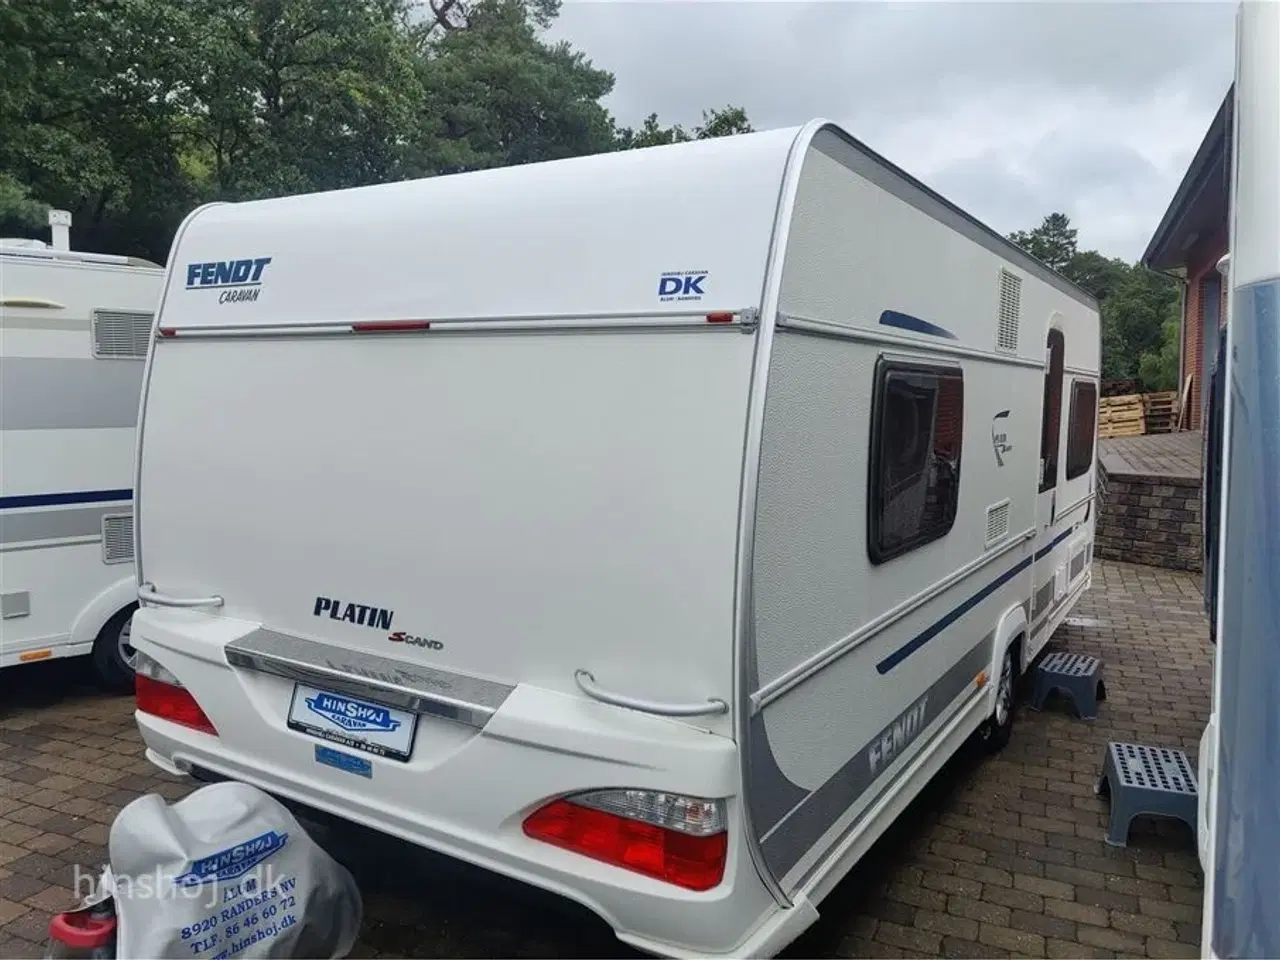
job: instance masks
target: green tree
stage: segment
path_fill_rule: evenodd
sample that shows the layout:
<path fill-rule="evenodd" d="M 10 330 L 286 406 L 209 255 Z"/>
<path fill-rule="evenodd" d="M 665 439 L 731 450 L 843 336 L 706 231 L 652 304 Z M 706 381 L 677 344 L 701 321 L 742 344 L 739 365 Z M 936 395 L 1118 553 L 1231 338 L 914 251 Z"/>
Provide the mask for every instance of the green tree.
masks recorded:
<path fill-rule="evenodd" d="M 656 113 L 648 115 L 638 131 L 628 127 L 617 128 L 616 145 L 619 149 L 629 149 L 677 143 L 754 132 L 743 107 L 730 105 L 722 109 L 703 110 L 703 123 L 688 132 L 679 124 L 667 127 L 661 125 Z"/>
<path fill-rule="evenodd" d="M 1171 389 L 1176 386 L 1178 358 L 1178 296 L 1176 285 L 1167 277 L 1094 251 L 1077 250 L 1077 233 L 1064 213 L 1046 215 L 1040 226 L 1028 231 L 1016 231 L 1009 236 L 1012 241 L 1095 296 L 1100 304 L 1102 367 L 1103 379 L 1138 379 L 1144 390 Z M 1169 337 L 1169 324 L 1175 328 L 1171 347 Z"/>
<path fill-rule="evenodd" d="M 1010 239 L 1039 260 L 1056 270 L 1063 271 L 1077 253 L 1077 231 L 1071 227 L 1068 215 L 1056 212 L 1047 215 L 1039 226 L 1030 231 L 1017 231 L 1010 235 Z"/>

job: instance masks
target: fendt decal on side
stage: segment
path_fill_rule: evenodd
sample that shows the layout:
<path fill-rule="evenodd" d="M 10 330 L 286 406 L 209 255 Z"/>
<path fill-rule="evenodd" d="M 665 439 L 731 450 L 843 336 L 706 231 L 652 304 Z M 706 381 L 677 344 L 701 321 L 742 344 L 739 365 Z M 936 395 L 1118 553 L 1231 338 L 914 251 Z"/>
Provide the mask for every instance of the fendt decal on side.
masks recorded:
<path fill-rule="evenodd" d="M 993 416 L 991 429 L 993 449 L 998 467 L 1004 467 L 1004 455 L 1013 451 L 1013 445 L 1008 440 L 1008 436 L 1005 430 L 1005 422 L 1010 414 L 1010 410 L 1006 409 L 999 412 Z"/>

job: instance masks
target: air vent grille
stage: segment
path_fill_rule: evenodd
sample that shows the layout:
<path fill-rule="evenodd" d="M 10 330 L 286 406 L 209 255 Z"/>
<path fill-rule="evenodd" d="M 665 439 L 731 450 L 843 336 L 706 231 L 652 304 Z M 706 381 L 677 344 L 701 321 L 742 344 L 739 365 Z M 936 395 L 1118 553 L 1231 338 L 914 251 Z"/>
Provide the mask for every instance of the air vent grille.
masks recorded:
<path fill-rule="evenodd" d="M 154 315 L 150 313 L 107 310 L 94 310 L 92 319 L 94 357 L 101 358 L 145 359 L 151 335 Z"/>
<path fill-rule="evenodd" d="M 996 346 L 999 351 L 1013 353 L 1017 352 L 1019 339 L 1021 278 L 1002 268 L 1000 272 L 1000 290 L 998 324 Z"/>
<path fill-rule="evenodd" d="M 987 508 L 986 519 L 986 532 L 985 545 L 989 546 L 1005 538 L 1009 531 L 1010 501 L 1007 500 Z"/>
<path fill-rule="evenodd" d="M 104 562 L 109 564 L 129 562 L 134 558 L 134 519 L 132 514 L 117 514 L 103 516 L 103 548 Z"/>

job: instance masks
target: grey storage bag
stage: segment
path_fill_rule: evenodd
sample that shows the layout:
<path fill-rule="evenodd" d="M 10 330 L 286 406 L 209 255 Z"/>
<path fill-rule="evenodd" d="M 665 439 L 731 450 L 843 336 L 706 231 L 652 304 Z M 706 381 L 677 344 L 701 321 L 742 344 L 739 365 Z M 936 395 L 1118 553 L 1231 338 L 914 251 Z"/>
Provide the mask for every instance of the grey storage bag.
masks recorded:
<path fill-rule="evenodd" d="M 112 888 L 118 923 L 117 955 L 121 960 L 267 958 L 344 958 L 355 943 L 362 918 L 362 901 L 353 876 L 306 833 L 286 806 L 259 789 L 235 781 L 204 786 L 171 806 L 153 793 L 127 804 L 114 821 L 109 838 L 110 868 L 104 882 Z"/>

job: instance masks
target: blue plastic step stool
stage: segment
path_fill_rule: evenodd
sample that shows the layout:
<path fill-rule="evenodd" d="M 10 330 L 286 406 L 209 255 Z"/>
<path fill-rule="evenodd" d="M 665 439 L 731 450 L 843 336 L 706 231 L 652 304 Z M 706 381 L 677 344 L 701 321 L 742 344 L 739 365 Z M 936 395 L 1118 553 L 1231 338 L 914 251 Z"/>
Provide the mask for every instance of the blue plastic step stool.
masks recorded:
<path fill-rule="evenodd" d="M 1109 742 L 1104 760 L 1102 772 L 1095 785 L 1095 794 L 1110 797 L 1110 818 L 1105 840 L 1112 846 L 1126 847 L 1130 824 L 1135 817 L 1146 814 L 1162 815 L 1183 820 L 1195 833 L 1198 819 L 1198 788 L 1193 766 L 1184 750 L 1117 742 Z"/>
<path fill-rule="evenodd" d="M 1034 710 L 1041 710 L 1049 695 L 1056 689 L 1068 694 L 1073 700 L 1080 719 L 1091 720 L 1096 719 L 1098 702 L 1105 699 L 1105 685 L 1102 679 L 1102 661 L 1096 657 L 1064 652 L 1056 652 L 1045 656 L 1038 666 L 1035 675 L 1035 684 L 1030 705 Z"/>

